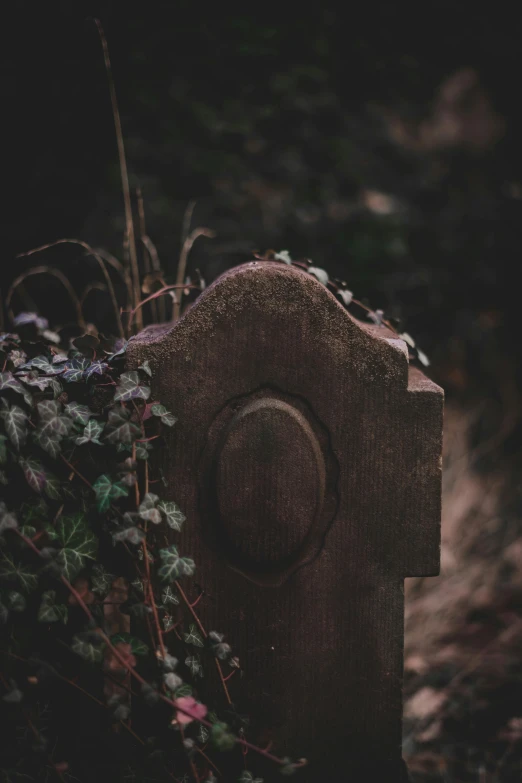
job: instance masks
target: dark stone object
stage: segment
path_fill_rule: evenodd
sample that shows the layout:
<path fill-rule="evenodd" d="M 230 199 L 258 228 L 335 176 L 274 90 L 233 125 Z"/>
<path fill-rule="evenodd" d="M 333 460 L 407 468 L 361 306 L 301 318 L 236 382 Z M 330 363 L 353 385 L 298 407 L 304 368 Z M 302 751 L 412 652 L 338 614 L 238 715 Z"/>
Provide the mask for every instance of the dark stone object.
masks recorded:
<path fill-rule="evenodd" d="M 180 419 L 167 438 L 162 460 L 168 496 L 174 498 L 188 517 L 180 538 L 176 535 L 182 553 L 192 556 L 198 565 L 197 580 L 207 595 L 197 608 L 207 629 L 224 632 L 244 670 L 230 681 L 230 691 L 239 713 L 249 715 L 248 739 L 295 759 L 305 755 L 310 765 L 297 774 L 302 781 L 362 780 L 378 774 L 389 782 L 404 779 L 401 755 L 404 577 L 433 576 L 439 573 L 443 391 L 409 364 L 407 345 L 384 327 L 369 326 L 353 318 L 317 280 L 300 269 L 272 262 L 253 262 L 227 272 L 212 285 L 175 325 L 146 329 L 129 343 L 128 360 L 134 367 L 148 358 L 153 371 L 153 399 L 159 399 Z M 215 703 L 222 698 L 216 682 Z"/>

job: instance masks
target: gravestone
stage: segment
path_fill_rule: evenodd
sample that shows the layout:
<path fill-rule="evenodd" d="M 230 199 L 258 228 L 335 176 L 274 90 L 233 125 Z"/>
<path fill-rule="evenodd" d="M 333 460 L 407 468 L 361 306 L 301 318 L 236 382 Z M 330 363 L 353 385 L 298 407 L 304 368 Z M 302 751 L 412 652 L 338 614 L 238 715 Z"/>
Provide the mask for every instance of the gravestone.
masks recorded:
<path fill-rule="evenodd" d="M 240 661 L 243 673 L 229 680 L 230 693 L 239 712 L 250 715 L 248 739 L 276 753 L 309 759 L 308 767 L 296 773 L 302 781 L 363 780 L 373 774 L 388 782 L 405 778 L 401 752 L 404 578 L 439 574 L 442 412 L 443 391 L 409 363 L 407 345 L 389 330 L 355 320 L 322 284 L 302 270 L 274 262 L 253 262 L 227 272 L 211 286 L 175 325 L 145 330 L 128 344 L 129 362 L 136 366 L 148 358 L 153 372 L 153 399 L 159 399 L 180 419 L 168 436 L 162 463 L 168 487 L 165 494 L 179 503 L 187 518 L 179 543 L 181 552 L 196 559 L 198 583 L 207 593 L 197 608 L 207 629 L 223 632 Z"/>

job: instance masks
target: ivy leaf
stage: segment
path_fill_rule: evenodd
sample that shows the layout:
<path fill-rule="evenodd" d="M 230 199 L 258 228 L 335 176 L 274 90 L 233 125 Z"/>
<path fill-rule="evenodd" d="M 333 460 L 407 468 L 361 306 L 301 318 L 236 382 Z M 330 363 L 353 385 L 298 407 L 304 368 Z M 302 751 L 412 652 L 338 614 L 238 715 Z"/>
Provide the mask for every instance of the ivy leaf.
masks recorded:
<path fill-rule="evenodd" d="M 210 642 L 211 648 L 215 656 L 221 660 L 226 660 L 229 656 L 231 652 L 231 648 L 228 644 L 223 641 L 225 635 L 214 631 L 212 631 L 208 634 Z"/>
<path fill-rule="evenodd" d="M 148 442 L 136 443 L 136 458 L 141 460 L 145 460 L 149 458 L 149 453 L 152 449 L 152 445 Z"/>
<path fill-rule="evenodd" d="M 192 675 L 197 676 L 195 675 L 203 676 L 203 670 L 199 658 L 196 656 L 192 655 L 185 658 L 185 664 L 189 669 Z"/>
<path fill-rule="evenodd" d="M 105 440 L 113 445 L 118 445 L 122 444 L 130 446 L 141 433 L 140 429 L 135 422 L 130 421 L 130 413 L 122 406 L 117 406 L 109 411 L 108 418 L 108 426 L 110 430 L 105 436 Z"/>
<path fill-rule="evenodd" d="M 161 501 L 156 505 L 159 510 L 165 517 L 167 524 L 173 529 L 179 532 L 186 518 L 185 516 L 175 502 L 169 501 Z"/>
<path fill-rule="evenodd" d="M 32 404 L 32 395 L 24 387 L 17 378 L 15 378 L 11 372 L 2 372 L 0 375 L 0 392 L 7 390 L 13 391 L 22 395 L 26 403 L 31 406 Z"/>
<path fill-rule="evenodd" d="M 99 439 L 99 436 L 102 432 L 104 428 L 104 424 L 93 419 L 90 419 L 84 429 L 83 434 L 75 439 L 75 443 L 78 445 L 82 445 L 91 442 L 97 445 L 103 445 Z"/>
<path fill-rule="evenodd" d="M 195 569 L 195 562 L 190 558 L 179 556 L 177 548 L 172 544 L 170 547 L 160 550 L 160 555 L 163 565 L 158 569 L 158 574 L 163 581 L 167 582 L 171 582 L 184 575 L 193 576 Z"/>
<path fill-rule="evenodd" d="M 122 632 L 111 636 L 111 643 L 114 645 L 121 643 L 129 644 L 131 646 L 131 650 L 134 655 L 147 655 L 149 651 L 148 646 L 144 642 L 128 633 Z"/>
<path fill-rule="evenodd" d="M 52 474 L 46 472 L 46 478 L 45 485 L 44 489 L 47 496 L 52 500 L 58 500 L 61 496 L 61 491 L 60 482 L 58 478 Z"/>
<path fill-rule="evenodd" d="M 353 297 L 353 293 L 350 290 L 346 289 L 341 289 L 337 291 L 337 295 L 342 299 L 343 303 L 346 307 L 348 307 L 352 301 Z"/>
<path fill-rule="evenodd" d="M 35 371 L 29 373 L 26 375 L 21 377 L 21 379 L 26 385 L 33 386 L 37 387 L 40 391 L 44 391 L 51 386 L 54 389 L 57 382 L 56 379 L 49 377 L 39 376 L 37 372 Z"/>
<path fill-rule="evenodd" d="M 98 337 L 92 334 L 87 333 L 74 339 L 73 342 L 74 347 L 82 354 L 87 357 L 91 358 L 98 347 L 100 343 L 100 341 Z"/>
<path fill-rule="evenodd" d="M 327 285 L 329 278 L 328 273 L 323 269 L 316 267 L 308 267 L 308 272 L 316 277 L 323 285 Z"/>
<path fill-rule="evenodd" d="M 426 354 L 418 348 L 416 349 L 417 353 L 417 357 L 421 364 L 426 367 L 430 365 L 430 360 Z"/>
<path fill-rule="evenodd" d="M 162 518 L 160 512 L 155 506 L 159 499 L 158 496 L 152 493 L 148 493 L 144 496 L 143 500 L 138 509 L 140 518 L 144 520 L 152 522 L 154 524 L 159 524 Z"/>
<path fill-rule="evenodd" d="M 162 599 L 162 605 L 167 606 L 170 604 L 178 605 L 180 602 L 178 596 L 174 594 L 170 586 L 167 586 L 163 592 L 161 597 Z"/>
<path fill-rule="evenodd" d="M 12 350 L 8 355 L 8 360 L 12 363 L 13 367 L 17 368 L 24 364 L 27 358 L 27 354 L 22 350 Z"/>
<path fill-rule="evenodd" d="M 20 509 L 20 515 L 25 525 L 28 526 L 33 522 L 41 522 L 46 521 L 49 517 L 49 509 L 46 502 L 43 498 L 33 499 L 32 498 L 28 501 L 23 503 Z"/>
<path fill-rule="evenodd" d="M 227 724 L 219 721 L 213 723 L 211 730 L 211 741 L 213 745 L 217 750 L 224 751 L 232 750 L 235 746 L 235 736 L 231 733 Z"/>
<path fill-rule="evenodd" d="M 14 326 L 20 326 L 30 324 L 34 324 L 40 330 L 48 328 L 48 323 L 47 319 L 39 316 L 35 313 L 27 312 L 20 312 L 14 319 Z"/>
<path fill-rule="evenodd" d="M 44 374 L 52 374 L 53 370 L 52 364 L 47 356 L 43 355 L 40 355 L 31 359 L 20 367 L 21 370 L 31 369 L 32 370 L 37 370 Z M 62 372 L 63 368 L 62 368 L 57 371 Z"/>
<path fill-rule="evenodd" d="M 59 551 L 52 565 L 55 569 L 57 567 L 61 575 L 62 575 L 70 582 L 76 577 L 83 567 L 84 562 L 79 553 L 72 549 L 64 548 Z"/>
<path fill-rule="evenodd" d="M 150 364 L 148 360 L 146 360 L 140 365 L 138 369 L 142 371 L 148 375 L 150 377 L 152 377 L 152 370 L 150 366 Z"/>
<path fill-rule="evenodd" d="M 18 450 L 25 444 L 27 437 L 27 423 L 28 415 L 17 405 L 10 406 L 5 405 L 0 411 L 0 417 L 3 419 L 6 433 L 16 450 Z"/>
<path fill-rule="evenodd" d="M 202 637 L 199 632 L 195 624 L 189 624 L 189 633 L 183 633 L 183 638 L 186 643 L 202 648 L 204 646 L 204 642 Z"/>
<path fill-rule="evenodd" d="M 264 783 L 264 778 L 255 778 L 251 772 L 247 770 L 243 770 L 239 778 L 238 779 L 238 783 Z"/>
<path fill-rule="evenodd" d="M 292 260 L 291 258 L 288 250 L 282 250 L 275 254 L 274 257 L 276 259 L 282 261 L 287 264 L 290 265 L 292 264 Z"/>
<path fill-rule="evenodd" d="M 113 483 L 108 475 L 102 474 L 96 481 L 93 486 L 97 500 L 97 508 L 100 513 L 104 513 L 110 507 L 111 501 L 115 500 L 120 497 L 124 497 L 128 495 L 128 489 L 119 482 Z"/>
<path fill-rule="evenodd" d="M 173 692 L 183 684 L 183 680 L 178 675 L 173 672 L 168 672 L 163 675 L 163 681 L 167 688 Z"/>
<path fill-rule="evenodd" d="M 4 503 L 0 500 L 0 533 L 8 529 L 16 529 L 18 526 L 17 516 L 13 513 L 8 511 Z"/>
<path fill-rule="evenodd" d="M 40 494 L 44 490 L 46 483 L 46 475 L 45 470 L 41 462 L 33 459 L 26 459 L 28 460 L 21 459 L 20 464 L 24 473 L 27 482 L 32 489 Z"/>
<path fill-rule="evenodd" d="M 16 591 L 11 591 L 8 596 L 8 606 L 11 611 L 18 612 L 23 612 L 26 607 L 26 600 L 24 596 L 20 593 Z"/>
<path fill-rule="evenodd" d="M 115 393 L 114 400 L 117 401 L 127 401 L 133 399 L 140 399 L 147 400 L 150 395 L 150 388 L 140 384 L 140 379 L 137 371 L 132 371 L 121 374 L 118 387 Z"/>
<path fill-rule="evenodd" d="M 84 405 L 77 402 L 71 402 L 65 406 L 65 413 L 72 418 L 73 421 L 78 424 L 84 426 L 88 424 L 90 417 L 94 415 L 87 405 Z"/>
<path fill-rule="evenodd" d="M 115 579 L 114 575 L 106 571 L 102 564 L 96 562 L 92 568 L 90 576 L 91 578 L 91 590 L 104 598 L 110 590 Z"/>
<path fill-rule="evenodd" d="M 115 350 L 109 357 L 109 363 L 117 359 L 121 358 L 125 355 L 127 348 L 128 341 L 124 340 L 125 339 L 121 339 L 116 342 L 114 346 Z"/>
<path fill-rule="evenodd" d="M 50 538 L 58 541 L 64 549 L 74 550 L 82 558 L 87 558 L 94 559 L 97 551 L 97 538 L 87 524 L 86 515 L 81 511 L 69 516 L 61 516 L 58 520 L 55 527 L 47 530 L 48 534 Z"/>
<path fill-rule="evenodd" d="M 187 683 L 185 683 L 176 689 L 175 696 L 177 698 L 189 697 L 192 695 L 193 691 L 192 687 Z"/>
<path fill-rule="evenodd" d="M 103 659 L 103 654 L 105 645 L 99 641 L 99 642 L 93 638 L 94 634 L 77 634 L 73 639 L 71 650 L 90 663 L 100 663 Z"/>
<path fill-rule="evenodd" d="M 61 441 L 64 436 L 68 434 L 73 425 L 73 420 L 62 413 L 62 404 L 55 400 L 44 400 L 37 405 L 40 422 L 34 436 L 39 445 L 52 456 L 55 457 L 61 452 Z"/>
<path fill-rule="evenodd" d="M 103 375 L 107 370 L 109 365 L 105 362 L 97 360 L 90 363 L 90 364 L 84 372 L 84 377 L 88 379 L 95 375 Z"/>
<path fill-rule="evenodd" d="M 296 770 L 296 766 L 287 756 L 282 760 L 285 762 L 280 769 L 280 774 L 284 776 L 290 776 L 294 774 Z"/>
<path fill-rule="evenodd" d="M 156 416 L 160 418 L 162 423 L 170 427 L 171 427 L 176 423 L 177 419 L 174 415 L 167 410 L 165 406 L 157 403 L 151 405 L 150 412 L 151 410 L 152 415 Z"/>
<path fill-rule="evenodd" d="M 22 589 L 26 592 L 29 592 L 36 587 L 38 579 L 36 575 L 26 566 L 15 562 L 9 554 L 4 554 L 0 563 L 0 578 L 10 581 L 14 581 L 21 585 Z"/>
<path fill-rule="evenodd" d="M 61 621 L 65 624 L 68 618 L 68 609 L 66 605 L 56 603 L 56 591 L 50 590 L 43 593 L 40 607 L 38 613 L 38 620 L 41 622 L 49 623 Z"/>
<path fill-rule="evenodd" d="M 20 703 L 23 698 L 23 694 L 21 690 L 17 686 L 14 680 L 11 680 L 10 683 L 11 686 L 9 691 L 8 691 L 3 695 L 2 700 L 7 703 Z"/>
<path fill-rule="evenodd" d="M 139 528 L 135 526 L 131 526 L 117 531 L 112 534 L 113 540 L 116 542 L 127 541 L 133 544 L 138 545 L 145 537 L 144 531 Z"/>
<path fill-rule="evenodd" d="M 210 732 L 209 731 L 206 727 L 201 724 L 199 724 L 197 735 L 197 737 L 198 741 L 202 744 L 206 744 L 210 736 Z"/>
<path fill-rule="evenodd" d="M 65 364 L 64 367 L 63 379 L 67 382 L 80 382 L 86 369 L 89 367 L 89 361 L 83 357 L 79 357 L 73 359 Z"/>

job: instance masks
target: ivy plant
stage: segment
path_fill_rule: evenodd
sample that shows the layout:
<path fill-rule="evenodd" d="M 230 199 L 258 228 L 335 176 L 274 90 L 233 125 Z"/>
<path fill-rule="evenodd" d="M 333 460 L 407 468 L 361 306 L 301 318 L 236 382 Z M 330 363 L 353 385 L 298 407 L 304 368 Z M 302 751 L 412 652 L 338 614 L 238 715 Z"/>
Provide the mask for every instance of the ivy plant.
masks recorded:
<path fill-rule="evenodd" d="M 86 334 L 65 345 L 36 314 L 23 313 L 15 319 L 16 332 L 0 334 L 0 545 L 0 620 L 4 626 L 1 648 L 3 703 L 9 722 L 26 740 L 14 742 L 6 780 L 31 779 L 83 780 L 79 755 L 61 740 L 70 720 L 63 687 L 78 699 L 74 719 L 94 702 L 104 712 L 105 742 L 125 736 L 132 750 L 114 752 L 110 768 L 117 764 L 136 780 L 212 780 L 219 765 L 212 759 L 217 751 L 237 752 L 251 750 L 270 760 L 284 775 L 302 765 L 247 743 L 245 718 L 236 713 L 227 682 L 240 668 L 221 632 L 205 630 L 195 610 L 198 600 L 189 582 L 197 573 L 197 565 L 174 538 L 189 522 L 173 498 L 159 494 L 165 489 L 150 454 L 161 446 L 163 433 L 176 425 L 176 415 L 152 396 L 149 364 L 131 370 L 125 366 L 126 340 Z M 226 714 L 220 719 L 203 697 L 205 678 L 212 669 L 221 681 Z M 254 773 L 243 769 L 234 780 L 261 782 Z"/>

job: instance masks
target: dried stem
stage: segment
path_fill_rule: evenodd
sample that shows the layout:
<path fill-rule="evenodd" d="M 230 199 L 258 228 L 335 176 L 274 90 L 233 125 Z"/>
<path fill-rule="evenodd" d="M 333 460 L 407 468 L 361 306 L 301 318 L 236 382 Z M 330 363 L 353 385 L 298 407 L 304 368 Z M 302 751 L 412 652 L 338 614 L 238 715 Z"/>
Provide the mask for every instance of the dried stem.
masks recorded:
<path fill-rule="evenodd" d="M 199 290 L 199 286 L 193 285 L 186 286 L 184 285 L 175 284 L 171 285 L 165 286 L 163 288 L 152 294 L 148 297 L 140 302 L 129 314 L 129 321 L 128 328 L 130 329 L 135 314 L 148 302 L 152 300 L 165 295 L 171 290 L 182 288 L 189 288 Z"/>
<path fill-rule="evenodd" d="M 140 298 L 140 281 L 135 239 L 130 190 L 125 150 L 120 116 L 107 42 L 100 20 L 94 19 L 97 27 L 102 46 L 109 89 L 118 150 L 125 213 L 126 231 L 129 247 L 129 254 L 133 287 L 133 304 L 136 308 Z M 141 312 L 137 319 L 138 331 L 144 326 Z"/>
<path fill-rule="evenodd" d="M 106 281 L 107 286 L 113 307 L 121 338 L 125 336 L 121 319 L 120 311 L 112 282 L 105 264 L 99 253 L 93 249 L 90 245 L 82 240 L 66 238 L 63 238 L 17 255 L 17 258 L 22 257 L 26 257 L 61 244 L 74 244 L 82 247 L 98 262 Z"/>
<path fill-rule="evenodd" d="M 188 609 L 200 631 L 204 638 L 207 639 L 208 635 L 192 605 L 185 593 L 179 582 L 175 581 L 175 585 L 185 605 Z M 216 656 L 214 659 L 226 699 L 230 706 L 232 702 L 220 662 Z"/>
<path fill-rule="evenodd" d="M 150 274 L 152 270 L 152 256 L 148 247 L 152 244 L 146 233 L 146 224 L 143 197 L 141 189 L 139 186 L 136 190 L 136 194 L 138 209 L 139 231 L 140 240 L 143 251 L 143 256 L 145 271 L 146 274 Z M 154 300 L 151 304 L 152 319 L 154 323 L 158 322 L 157 302 Z"/>
<path fill-rule="evenodd" d="M 188 255 L 194 243 L 198 237 L 203 236 L 210 238 L 214 238 L 216 235 L 213 230 L 205 228 L 196 228 L 187 236 L 183 242 L 177 272 L 176 283 L 178 287 L 186 287 L 182 285 L 185 277 Z M 179 318 L 181 309 L 181 294 L 174 306 L 173 316 L 173 320 L 177 320 Z"/>
<path fill-rule="evenodd" d="M 14 314 L 10 306 L 11 300 L 14 293 L 24 280 L 31 276 L 42 274 L 47 274 L 55 277 L 60 281 L 67 291 L 75 308 L 78 323 L 83 330 L 86 326 L 83 316 L 81 303 L 67 277 L 58 269 L 47 266 L 39 266 L 28 270 L 17 277 L 10 286 L 6 299 L 6 305 L 10 319 L 14 322 Z M 29 253 L 21 255 L 29 255 Z"/>

